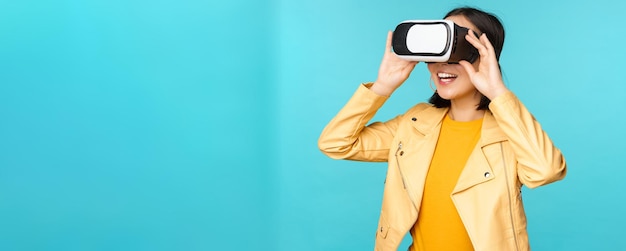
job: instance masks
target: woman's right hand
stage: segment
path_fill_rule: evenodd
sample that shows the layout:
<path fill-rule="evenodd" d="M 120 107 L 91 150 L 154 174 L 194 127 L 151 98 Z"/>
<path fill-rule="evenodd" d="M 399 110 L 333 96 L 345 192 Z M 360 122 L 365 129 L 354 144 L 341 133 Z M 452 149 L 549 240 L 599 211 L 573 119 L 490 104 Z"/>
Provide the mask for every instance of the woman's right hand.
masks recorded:
<path fill-rule="evenodd" d="M 410 75 L 415 66 L 419 62 L 400 59 L 394 52 L 393 54 L 391 45 L 393 32 L 389 31 L 387 37 L 385 52 L 380 66 L 377 79 L 370 88 L 373 91 L 379 95 L 386 96 L 390 96 Z"/>

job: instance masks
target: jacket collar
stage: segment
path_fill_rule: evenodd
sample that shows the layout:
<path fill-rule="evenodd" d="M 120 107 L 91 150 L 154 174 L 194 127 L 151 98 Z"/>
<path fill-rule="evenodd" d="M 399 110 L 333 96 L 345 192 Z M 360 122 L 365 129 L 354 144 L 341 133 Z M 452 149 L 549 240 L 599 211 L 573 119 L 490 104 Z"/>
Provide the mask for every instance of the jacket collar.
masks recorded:
<path fill-rule="evenodd" d="M 491 112 L 487 110 L 483 118 L 483 124 L 481 130 L 481 136 L 468 160 L 468 162 L 461 174 L 453 191 L 453 195 L 478 184 L 494 179 L 495 175 L 488 159 L 487 146 L 496 143 L 507 140 L 507 138 L 503 131 L 499 128 L 497 121 Z M 438 108 L 430 106 L 411 115 L 418 123 L 413 123 L 413 127 L 419 132 L 425 136 L 431 134 L 438 134 L 431 137 L 434 141 L 432 146 L 433 150 L 437 141 L 443 120 L 449 109 L 447 108 Z M 429 166 L 430 159 L 427 163 Z"/>
<path fill-rule="evenodd" d="M 421 134 L 426 135 L 434 132 L 438 133 L 439 131 L 444 117 L 447 113 L 449 109 L 447 108 L 437 108 L 431 105 L 425 109 L 414 114 L 413 115 L 414 120 L 419 123 L 413 123 L 414 128 L 418 130 Z"/>
<path fill-rule="evenodd" d="M 411 115 L 418 123 L 413 123 L 414 128 L 424 135 L 432 133 L 439 133 L 442 122 L 449 110 L 449 108 L 437 108 L 433 106 L 426 107 L 428 108 Z M 506 136 L 499 127 L 495 118 L 491 112 L 487 110 L 484 115 L 482 128 L 481 131 L 481 138 L 477 145 L 481 147 L 491 144 L 506 140 Z"/>
<path fill-rule="evenodd" d="M 495 143 L 507 140 L 506 136 L 499 126 L 495 118 L 491 112 L 487 110 L 483 119 L 483 123 L 481 131 L 481 138 L 477 145 L 483 147 Z"/>

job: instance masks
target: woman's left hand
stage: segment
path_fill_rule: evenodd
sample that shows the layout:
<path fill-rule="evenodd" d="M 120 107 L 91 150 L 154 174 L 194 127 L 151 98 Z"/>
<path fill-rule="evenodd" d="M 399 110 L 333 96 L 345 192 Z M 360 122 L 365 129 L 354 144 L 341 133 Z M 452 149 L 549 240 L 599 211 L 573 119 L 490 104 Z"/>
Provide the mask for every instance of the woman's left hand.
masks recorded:
<path fill-rule="evenodd" d="M 494 48 L 484 33 L 478 38 L 473 32 L 469 32 L 464 38 L 473 45 L 479 51 L 480 59 L 478 69 L 475 69 L 472 64 L 463 60 L 458 63 L 463 66 L 477 90 L 491 100 L 508 91 L 502 80 L 502 76 Z"/>

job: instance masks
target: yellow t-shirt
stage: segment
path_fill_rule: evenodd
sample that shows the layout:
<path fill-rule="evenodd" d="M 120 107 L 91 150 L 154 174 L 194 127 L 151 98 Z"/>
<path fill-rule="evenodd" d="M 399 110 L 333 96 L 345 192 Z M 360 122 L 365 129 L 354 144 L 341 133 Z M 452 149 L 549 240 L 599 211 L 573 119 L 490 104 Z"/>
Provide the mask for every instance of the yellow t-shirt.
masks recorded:
<path fill-rule="evenodd" d="M 456 209 L 451 198 L 451 194 L 466 163 L 479 138 L 482 125 L 482 119 L 466 122 L 455 121 L 446 116 L 443 121 L 439 137 L 426 179 L 422 201 L 418 219 L 411 232 L 413 239 L 412 251 L 443 251 L 452 250 L 456 251 L 473 250 L 471 241 Z"/>

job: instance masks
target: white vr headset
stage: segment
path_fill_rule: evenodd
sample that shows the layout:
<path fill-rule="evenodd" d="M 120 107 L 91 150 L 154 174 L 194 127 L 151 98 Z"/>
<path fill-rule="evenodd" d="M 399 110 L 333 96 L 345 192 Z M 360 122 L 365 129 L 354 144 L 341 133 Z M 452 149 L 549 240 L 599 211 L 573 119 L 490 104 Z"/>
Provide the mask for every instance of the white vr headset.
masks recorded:
<path fill-rule="evenodd" d="M 457 25 L 448 20 L 409 20 L 401 23 L 397 26 L 393 34 L 392 41 L 393 51 L 401 58 L 412 61 L 431 62 L 439 62 L 458 63 L 461 59 L 473 63 L 479 56 L 477 49 L 464 39 L 469 29 Z"/>

